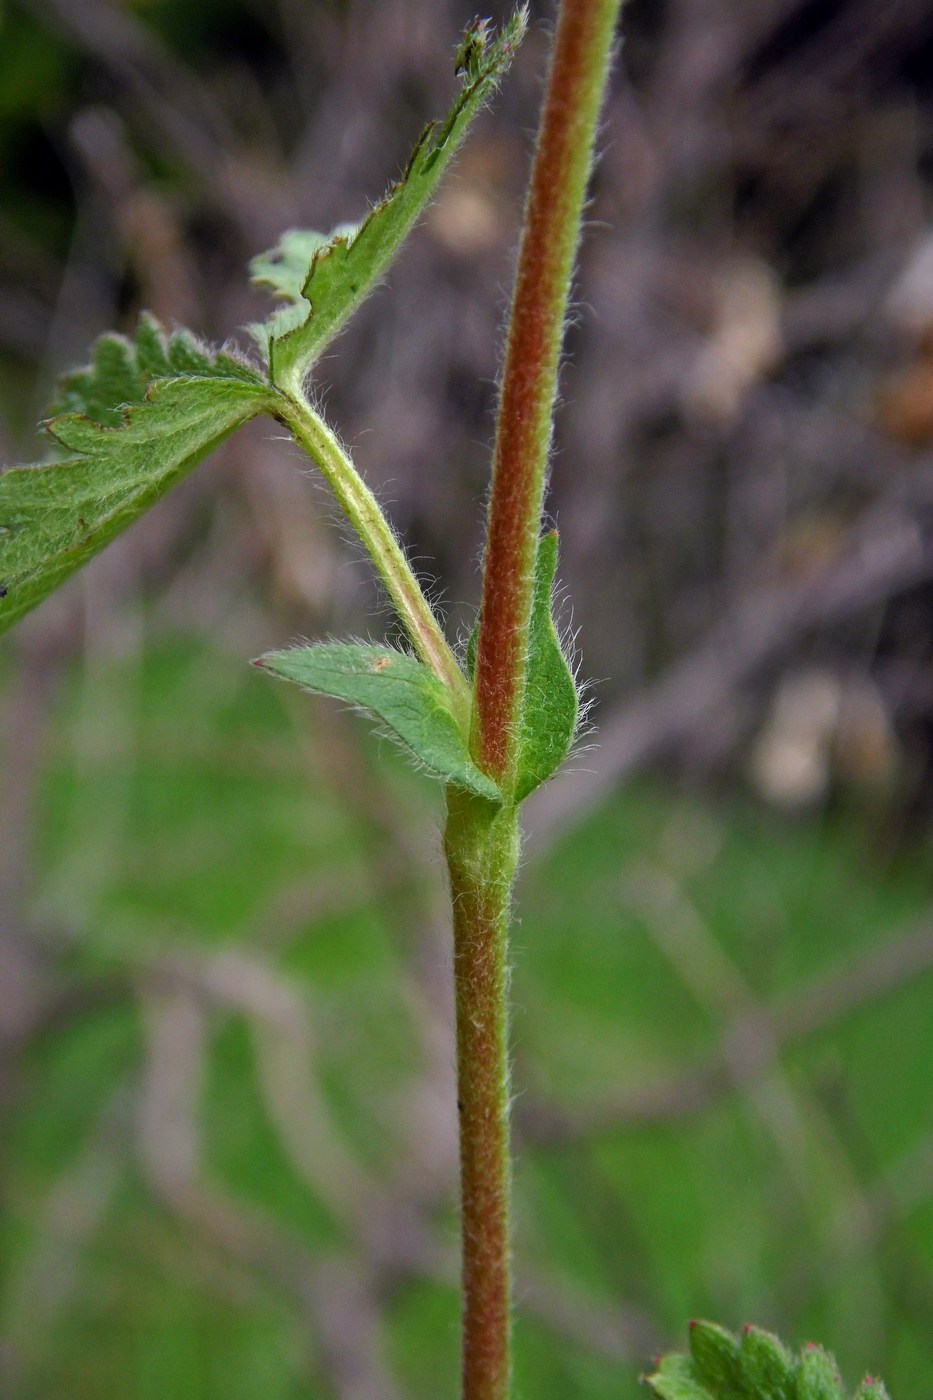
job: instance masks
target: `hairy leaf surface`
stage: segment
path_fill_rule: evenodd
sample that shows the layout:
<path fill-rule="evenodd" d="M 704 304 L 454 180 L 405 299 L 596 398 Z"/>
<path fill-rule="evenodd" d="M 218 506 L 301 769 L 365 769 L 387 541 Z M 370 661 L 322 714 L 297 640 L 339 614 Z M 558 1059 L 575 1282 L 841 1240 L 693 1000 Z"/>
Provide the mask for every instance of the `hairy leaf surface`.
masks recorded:
<path fill-rule="evenodd" d="M 575 681 L 554 625 L 552 598 L 558 558 L 558 534 L 554 530 L 539 541 L 529 639 L 528 675 L 521 727 L 521 741 L 516 801 L 522 801 L 561 766 L 572 745 L 579 719 L 579 699 Z M 474 679 L 479 632 L 478 620 L 467 642 L 466 666 L 469 679 Z"/>
<path fill-rule="evenodd" d="M 285 234 L 276 248 L 256 258 L 252 265 L 254 281 L 288 303 L 267 322 L 252 329 L 267 353 L 272 383 L 293 391 L 326 346 L 386 271 L 411 228 L 433 195 L 446 167 L 465 136 L 468 126 L 507 68 L 527 26 L 527 8 L 522 6 L 494 39 L 483 26 L 471 25 L 457 55 L 457 71 L 463 74 L 462 88 L 446 120 L 430 125 L 422 135 L 401 178 L 358 226 L 342 226 L 327 235 L 297 229 Z"/>
<path fill-rule="evenodd" d="M 233 430 L 268 407 L 270 388 L 254 368 L 226 353 L 209 354 L 184 332 L 165 339 L 154 321 L 145 318 L 134 341 L 109 335 L 98 342 L 92 365 L 64 379 L 48 430 L 65 454 L 54 461 L 0 471 L 0 632 L 6 630 L 130 525 Z"/>
<path fill-rule="evenodd" d="M 834 1359 L 820 1347 L 809 1343 L 798 1356 L 790 1352 L 779 1339 L 763 1329 L 747 1325 L 740 1338 L 711 1322 L 699 1321 L 691 1323 L 689 1356 L 675 1352 L 660 1359 L 655 1373 L 645 1378 L 652 1393 L 660 1400 L 846 1400 L 846 1393 Z M 855 1400 L 888 1400 L 886 1389 L 879 1379 L 866 1376 L 855 1392 Z"/>
<path fill-rule="evenodd" d="M 521 725 L 521 739 L 516 797 L 520 802 L 556 771 L 566 757 L 575 736 L 579 713 L 579 702 L 574 678 L 561 646 L 553 620 L 552 596 L 558 556 L 558 534 L 554 531 L 543 537 L 539 543 L 529 641 L 528 673 Z"/>
<path fill-rule="evenodd" d="M 496 801 L 502 798 L 496 785 L 473 764 L 460 727 L 448 706 L 446 688 L 420 661 L 395 649 L 380 645 L 334 643 L 295 648 L 262 656 L 255 664 L 312 692 L 341 699 L 376 716 L 431 774 Z"/>

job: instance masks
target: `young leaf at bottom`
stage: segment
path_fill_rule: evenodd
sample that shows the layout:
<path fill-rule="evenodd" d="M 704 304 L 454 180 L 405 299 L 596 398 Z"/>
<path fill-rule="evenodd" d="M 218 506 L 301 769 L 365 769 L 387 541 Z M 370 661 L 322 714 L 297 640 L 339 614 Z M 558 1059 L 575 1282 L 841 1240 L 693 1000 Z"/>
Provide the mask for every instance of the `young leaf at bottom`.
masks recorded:
<path fill-rule="evenodd" d="M 690 1323 L 689 1339 L 691 1368 L 699 1381 L 717 1395 L 727 1395 L 741 1393 L 740 1344 L 734 1335 L 716 1324 L 702 1320 L 695 1320 Z"/>
<path fill-rule="evenodd" d="M 462 141 L 472 119 L 508 67 L 527 26 L 527 7 L 523 5 L 493 38 L 484 26 L 472 25 L 457 55 L 457 71 L 463 74 L 462 90 L 444 122 L 427 127 L 415 148 L 404 175 L 358 226 L 343 226 L 326 235 L 296 229 L 285 234 L 276 248 L 259 256 L 251 263 L 254 281 L 288 303 L 262 325 L 251 328 L 267 354 L 271 380 L 277 387 L 294 391 L 321 352 L 386 271 L 404 239 L 432 197 L 449 162 Z"/>
<path fill-rule="evenodd" d="M 64 379 L 56 406 L 61 413 L 46 426 L 66 456 L 46 463 L 0 471 L 0 632 L 4 632 L 124 530 L 238 426 L 265 410 L 271 394 L 256 370 L 224 353 L 209 355 L 183 332 L 165 341 L 154 322 L 146 318 L 133 342 L 112 335 L 97 344 L 93 365 Z"/>
<path fill-rule="evenodd" d="M 462 731 L 449 708 L 444 684 L 416 659 L 387 646 L 337 643 L 301 647 L 262 656 L 255 664 L 281 678 L 295 682 L 307 690 L 343 700 L 376 716 L 422 765 L 435 776 L 495 801 L 502 801 L 497 786 L 472 763 Z"/>
<path fill-rule="evenodd" d="M 778 1338 L 758 1327 L 746 1326 L 740 1338 L 707 1321 L 691 1323 L 690 1355 L 670 1353 L 659 1360 L 656 1371 L 644 1379 L 657 1400 L 845 1400 L 845 1391 L 834 1359 L 821 1348 L 809 1343 L 798 1356 L 790 1352 Z M 867 1377 L 855 1392 L 854 1400 L 889 1400 L 881 1381 Z"/>
<path fill-rule="evenodd" d="M 778 1338 L 764 1329 L 749 1325 L 744 1329 L 739 1352 L 739 1367 L 746 1394 L 763 1400 L 796 1400 L 796 1373 L 797 1361 Z"/>
<path fill-rule="evenodd" d="M 658 1400 L 723 1400 L 725 1399 L 707 1390 L 699 1379 L 690 1357 L 676 1353 L 672 1353 L 660 1358 L 656 1372 L 645 1378 L 649 1387 Z"/>

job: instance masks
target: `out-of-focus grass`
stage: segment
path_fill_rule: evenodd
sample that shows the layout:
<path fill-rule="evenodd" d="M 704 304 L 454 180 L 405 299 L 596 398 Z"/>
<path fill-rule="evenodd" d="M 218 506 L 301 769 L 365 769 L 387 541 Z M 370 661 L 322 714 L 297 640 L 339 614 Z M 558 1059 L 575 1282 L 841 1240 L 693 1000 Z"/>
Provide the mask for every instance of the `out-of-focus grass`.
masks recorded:
<path fill-rule="evenodd" d="M 439 830 L 436 791 L 323 705 L 292 696 L 228 656 L 183 641 L 151 647 L 139 663 L 97 661 L 67 687 L 46 756 L 33 917 L 73 989 L 66 1013 L 29 1046 L 6 1132 L 1 1335 L 7 1351 L 10 1399 L 272 1400 L 333 1394 L 287 1270 L 290 1248 L 328 1267 L 353 1247 L 340 1184 L 389 1181 L 436 1146 L 405 1112 L 429 1068 L 410 996 L 424 952 L 415 926 L 441 880 L 438 860 L 406 866 L 396 821 Z M 930 1190 L 933 975 L 921 973 L 796 1042 L 752 1081 L 650 1122 L 631 1119 L 632 1093 L 688 1074 L 717 1054 L 726 1027 L 737 1079 L 768 1037 L 753 1009 L 790 1000 L 814 978 L 848 968 L 925 917 L 932 882 L 925 851 L 881 862 L 866 817 L 841 812 L 788 825 L 743 802 L 716 803 L 644 784 L 619 797 L 525 876 L 515 954 L 519 1304 L 517 1393 L 540 1400 L 633 1398 L 647 1355 L 612 1356 L 587 1342 L 596 1311 L 607 1324 L 649 1318 L 661 1340 L 678 1336 L 692 1313 L 770 1325 L 794 1340 L 825 1339 L 849 1373 L 882 1368 L 895 1395 L 920 1395 L 932 1386 L 933 1218 Z M 386 1357 L 406 1398 L 456 1394 L 458 1297 L 449 1280 L 393 1278 L 382 1297 Z M 186 1203 L 184 1173 L 196 1157 L 199 1182 L 254 1225 L 265 1245 L 237 1253 Z M 442 1246 L 454 1248 L 453 1181 L 426 1208 Z M 306 1073 L 318 1098 L 304 1136 L 292 1110 Z M 561 1299 L 566 1328 L 533 1305 L 540 1289 Z M 565 1130 L 559 1142 L 544 1131 L 558 1114 Z"/>

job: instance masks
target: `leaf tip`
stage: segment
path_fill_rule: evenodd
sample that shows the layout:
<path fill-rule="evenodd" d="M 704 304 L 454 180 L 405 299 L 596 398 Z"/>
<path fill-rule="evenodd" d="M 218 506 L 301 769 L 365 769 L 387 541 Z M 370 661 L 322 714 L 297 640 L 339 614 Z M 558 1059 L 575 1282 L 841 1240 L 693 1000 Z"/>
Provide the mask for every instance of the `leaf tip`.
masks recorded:
<path fill-rule="evenodd" d="M 489 35 L 490 19 L 477 17 L 466 28 L 455 57 L 455 75 L 466 74 L 469 79 L 479 76 L 481 63 Z"/>

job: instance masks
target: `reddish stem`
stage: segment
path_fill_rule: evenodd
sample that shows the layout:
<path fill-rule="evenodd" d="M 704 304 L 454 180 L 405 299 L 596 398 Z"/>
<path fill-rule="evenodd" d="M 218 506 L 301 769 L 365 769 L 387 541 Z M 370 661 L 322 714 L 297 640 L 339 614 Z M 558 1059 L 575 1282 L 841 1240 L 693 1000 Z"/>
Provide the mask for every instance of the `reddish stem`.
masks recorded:
<path fill-rule="evenodd" d="M 613 31 L 621 0 L 563 0 L 528 196 L 502 385 L 489 513 L 480 632 L 476 664 L 474 749 L 480 765 L 509 790 L 514 780 L 517 726 L 525 682 L 527 635 L 561 341 L 582 210 Z"/>
<path fill-rule="evenodd" d="M 518 858 L 518 807 L 516 793 L 519 723 L 525 687 L 535 568 L 560 345 L 585 191 L 612 36 L 620 0 L 563 0 L 530 186 L 508 342 L 496 443 L 474 695 L 472 745 L 479 764 L 497 779 L 505 800 L 501 806 L 450 787 L 445 841 L 454 907 L 464 1291 L 463 1400 L 508 1400 L 510 1392 L 510 1293 L 507 950 L 510 894 Z"/>
<path fill-rule="evenodd" d="M 444 838 L 453 900 L 460 1138 L 463 1307 L 463 1400 L 507 1400 L 510 1384 L 510 1196 L 507 941 L 510 892 L 518 856 L 517 811 L 453 788 L 448 790 L 448 821 Z"/>

